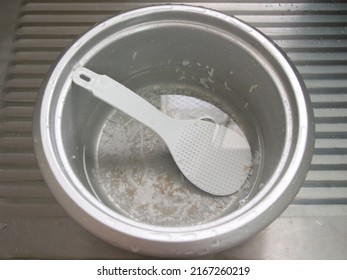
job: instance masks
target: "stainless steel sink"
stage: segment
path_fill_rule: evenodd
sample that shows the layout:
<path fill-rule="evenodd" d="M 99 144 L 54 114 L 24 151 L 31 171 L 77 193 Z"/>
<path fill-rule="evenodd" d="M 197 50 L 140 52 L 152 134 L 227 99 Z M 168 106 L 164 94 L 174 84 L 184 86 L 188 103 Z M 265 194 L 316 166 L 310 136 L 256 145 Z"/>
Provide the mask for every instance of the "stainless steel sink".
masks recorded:
<path fill-rule="evenodd" d="M 150 2 L 88 1 L 69 1 L 17 0 L 0 2 L 0 88 L 1 92 L 0 107 L 0 259 L 23 258 L 89 258 L 139 259 L 145 257 L 116 248 L 100 240 L 84 230 L 69 217 L 54 199 L 43 180 L 35 159 L 32 141 L 32 115 L 37 93 L 44 76 L 61 51 L 75 38 L 97 22 L 125 10 L 150 4 Z M 280 217 L 267 228 L 246 243 L 220 253 L 206 256 L 206 258 L 233 259 L 347 259 L 347 68 L 347 3 L 284 3 L 258 2 L 254 3 L 210 2 L 190 2 L 185 3 L 205 6 L 235 16 L 259 29 L 277 43 L 293 62 L 304 79 L 313 104 L 316 124 L 316 140 L 314 157 L 304 185 L 295 200 Z"/>

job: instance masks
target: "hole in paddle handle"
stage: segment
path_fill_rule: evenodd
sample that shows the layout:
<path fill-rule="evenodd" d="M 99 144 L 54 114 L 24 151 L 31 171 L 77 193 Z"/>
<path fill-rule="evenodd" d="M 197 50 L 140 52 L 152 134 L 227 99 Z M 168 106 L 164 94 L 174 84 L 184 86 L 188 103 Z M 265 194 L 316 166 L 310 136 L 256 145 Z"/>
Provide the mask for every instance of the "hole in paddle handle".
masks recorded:
<path fill-rule="evenodd" d="M 81 73 L 79 76 L 81 79 L 87 82 L 90 82 L 91 80 L 91 78 L 86 75 L 87 74 Z"/>

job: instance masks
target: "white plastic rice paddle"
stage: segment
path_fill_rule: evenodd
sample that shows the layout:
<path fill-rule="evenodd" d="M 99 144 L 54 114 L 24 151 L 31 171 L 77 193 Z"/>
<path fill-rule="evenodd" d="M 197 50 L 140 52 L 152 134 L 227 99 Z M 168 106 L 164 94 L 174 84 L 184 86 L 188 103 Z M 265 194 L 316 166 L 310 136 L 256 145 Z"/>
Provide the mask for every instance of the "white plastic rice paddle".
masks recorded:
<path fill-rule="evenodd" d="M 202 120 L 180 120 L 169 117 L 161 112 L 141 97 L 123 85 L 105 75 L 100 75 L 88 69 L 81 67 L 76 69 L 73 75 L 73 82 L 81 87 L 86 89 L 96 97 L 127 114 L 133 118 L 147 126 L 157 133 L 166 143 L 177 165 L 186 178 L 199 188 L 204 191 L 211 194 L 223 196 L 232 194 L 239 190 L 247 178 L 252 163 L 251 156 L 251 149 L 245 137 L 230 129 L 217 124 Z"/>

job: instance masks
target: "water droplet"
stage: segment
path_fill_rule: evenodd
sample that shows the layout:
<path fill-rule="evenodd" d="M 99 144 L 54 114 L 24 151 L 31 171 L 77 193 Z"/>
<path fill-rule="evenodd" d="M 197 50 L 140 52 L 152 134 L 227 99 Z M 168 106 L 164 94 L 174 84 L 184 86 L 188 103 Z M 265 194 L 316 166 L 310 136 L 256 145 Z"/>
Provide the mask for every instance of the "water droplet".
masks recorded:
<path fill-rule="evenodd" d="M 218 239 L 214 240 L 212 243 L 212 247 L 218 247 L 220 245 L 221 241 Z"/>
<path fill-rule="evenodd" d="M 8 226 L 9 225 L 5 222 L 1 222 L 0 225 L 0 230 L 3 230 L 7 228 Z"/>
<path fill-rule="evenodd" d="M 130 249 L 131 251 L 135 253 L 139 252 L 139 248 L 135 246 L 131 246 Z"/>
<path fill-rule="evenodd" d="M 50 79 L 49 82 L 50 85 L 53 85 L 55 83 L 55 79 Z"/>
<path fill-rule="evenodd" d="M 247 199 L 242 199 L 239 201 L 239 205 L 240 207 L 244 205 L 245 203 L 246 205 Z"/>
<path fill-rule="evenodd" d="M 81 46 L 81 42 L 79 41 L 75 43 L 75 45 L 74 43 L 72 47 L 75 48 L 79 48 Z"/>

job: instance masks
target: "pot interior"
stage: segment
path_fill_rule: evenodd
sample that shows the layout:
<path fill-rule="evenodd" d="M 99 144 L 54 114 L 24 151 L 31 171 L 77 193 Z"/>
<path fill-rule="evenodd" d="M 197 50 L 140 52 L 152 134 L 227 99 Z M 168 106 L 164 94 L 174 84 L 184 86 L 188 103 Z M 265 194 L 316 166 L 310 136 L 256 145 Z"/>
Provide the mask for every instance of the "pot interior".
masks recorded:
<path fill-rule="evenodd" d="M 126 28 L 111 26 L 100 34 L 97 42 L 85 41 L 85 51 L 71 63 L 81 64 L 100 74 L 105 74 L 129 87 L 163 112 L 173 117 L 182 119 L 207 118 L 217 123 L 237 129 L 249 142 L 253 159 L 249 171 L 249 176 L 239 192 L 229 196 L 221 197 L 210 195 L 198 189 L 183 176 L 175 164 L 163 140 L 151 130 L 123 113 L 103 103 L 84 90 L 72 84 L 63 96 L 61 136 L 63 140 L 64 150 L 73 171 L 86 188 L 100 201 L 112 210 L 132 219 L 147 224 L 163 226 L 192 226 L 208 222 L 230 214 L 250 200 L 272 176 L 282 157 L 287 131 L 285 108 L 278 71 L 271 58 L 259 45 L 255 46 L 240 35 L 237 29 L 226 32 L 220 28 L 189 22 L 162 21 L 154 23 L 133 22 Z"/>

